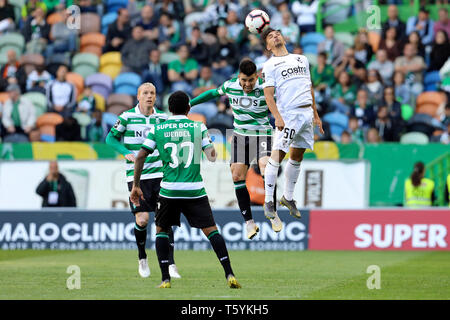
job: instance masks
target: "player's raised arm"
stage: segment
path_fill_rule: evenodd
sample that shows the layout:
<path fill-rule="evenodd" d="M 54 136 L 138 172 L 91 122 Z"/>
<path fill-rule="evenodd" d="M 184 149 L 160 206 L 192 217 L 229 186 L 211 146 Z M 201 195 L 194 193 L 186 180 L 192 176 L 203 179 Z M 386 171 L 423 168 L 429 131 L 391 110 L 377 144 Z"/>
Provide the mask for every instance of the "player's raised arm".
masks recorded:
<path fill-rule="evenodd" d="M 215 149 L 211 139 L 209 135 L 207 127 L 203 124 L 201 125 L 202 143 L 202 149 L 206 156 L 209 161 L 214 162 L 216 162 L 215 161 L 217 157 L 217 153 Z"/>
<path fill-rule="evenodd" d="M 264 94 L 268 108 L 275 119 L 275 127 L 279 129 L 280 131 L 284 129 L 285 124 L 281 115 L 278 110 L 274 97 L 274 94 L 275 90 L 273 86 L 269 86 L 264 88 Z"/>
<path fill-rule="evenodd" d="M 191 100 L 190 101 L 190 105 L 193 106 L 209 101 L 218 97 L 222 95 L 221 94 L 219 91 L 219 89 L 211 89 L 204 92 Z"/>

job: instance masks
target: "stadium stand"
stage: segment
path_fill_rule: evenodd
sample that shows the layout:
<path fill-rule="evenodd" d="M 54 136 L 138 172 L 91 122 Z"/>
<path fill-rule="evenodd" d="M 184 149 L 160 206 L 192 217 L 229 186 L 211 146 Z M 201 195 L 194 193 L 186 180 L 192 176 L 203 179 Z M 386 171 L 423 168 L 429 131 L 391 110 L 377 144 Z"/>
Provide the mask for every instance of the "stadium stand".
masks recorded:
<path fill-rule="evenodd" d="M 21 9 L 28 3 L 24 0 L 11 0 L 7 2 L 14 7 L 14 26 L 0 31 L 0 64 L 1 68 L 0 91 L 0 102 L 5 102 L 9 97 L 5 91 L 8 83 L 18 81 L 23 95 L 33 102 L 38 116 L 45 115 L 48 104 L 43 95 L 44 89 L 23 84 L 23 71 L 27 76 L 41 64 L 54 79 L 58 67 L 63 64 L 70 68 L 66 79 L 77 87 L 78 104 L 82 98 L 84 87 L 92 90 L 96 109 L 104 113 L 102 117 L 106 126 L 115 124 L 113 120 L 122 110 L 135 106 L 138 85 L 143 81 L 154 81 L 149 75 L 158 75 L 158 90 L 157 107 L 167 112 L 167 100 L 173 87 L 167 76 L 168 64 L 179 59 L 177 52 L 180 42 L 188 43 L 190 57 L 198 57 L 198 71 L 205 65 L 210 66 L 218 60 L 211 54 L 223 51 L 217 33 L 218 24 L 213 17 L 218 2 L 212 0 L 200 5 L 185 1 L 166 2 L 158 0 L 150 3 L 152 10 L 141 10 L 149 3 L 145 1 L 110 0 L 86 2 L 73 1 L 73 5 L 79 5 L 81 13 L 75 51 L 68 47 L 64 50 L 46 51 L 26 54 L 27 43 L 24 37 L 25 26 L 32 18 L 31 13 Z M 349 74 L 354 94 L 363 88 L 368 94 L 370 99 L 369 110 L 363 114 L 373 113 L 374 117 L 368 120 L 358 129 L 366 133 L 370 128 L 374 128 L 378 108 L 386 103 L 383 96 L 374 96 L 370 89 L 376 85 L 364 79 L 368 74 L 368 65 L 377 59 L 375 54 L 381 46 L 387 49 L 388 60 L 393 61 L 403 54 L 403 48 L 408 39 L 405 26 L 422 12 L 428 11 L 428 21 L 434 25 L 431 44 L 416 43 L 427 65 L 423 71 L 422 92 L 412 90 L 413 79 L 407 68 L 402 67 L 395 70 L 392 81 L 385 75 L 381 82 L 382 88 L 394 87 L 397 101 L 388 105 L 396 106 L 397 117 L 390 119 L 400 131 L 398 143 L 404 134 L 408 134 L 417 129 L 426 135 L 429 141 L 437 141 L 449 123 L 450 57 L 448 6 L 448 1 L 399 0 L 395 1 L 358 0 L 308 1 L 292 0 L 288 1 L 269 1 L 262 7 L 271 17 L 273 23 L 281 26 L 284 11 L 288 10 L 300 29 L 300 36 L 293 50 L 307 56 L 315 75 L 325 77 L 316 83 L 315 92 L 318 109 L 328 131 L 323 136 L 317 135 L 317 140 L 340 142 L 341 133 L 345 131 L 353 135 L 348 119 L 355 115 L 360 119 L 356 94 L 351 104 L 346 97 L 345 105 L 349 108 L 334 109 L 339 98 L 337 80 L 341 71 Z M 259 41 L 258 36 L 250 35 L 243 25 L 246 14 L 257 6 L 234 0 L 231 9 L 224 6 L 220 24 L 227 28 L 229 47 L 237 49 L 236 62 L 246 56 L 256 61 L 259 67 L 268 57 Z M 159 63 L 130 73 L 123 64 L 120 51 L 107 51 L 112 48 L 120 48 L 131 36 L 131 29 L 137 25 L 142 26 L 145 36 L 158 48 L 160 56 Z M 358 70 L 349 65 L 336 71 L 336 67 L 345 56 L 344 50 L 332 51 L 331 41 L 325 37 L 325 28 L 330 25 L 334 30 L 334 44 L 342 43 L 345 48 L 353 48 Z M 388 15 L 389 6 L 396 6 L 399 21 L 405 28 L 405 34 L 397 34 L 393 44 L 391 38 L 386 38 L 386 32 L 390 22 Z M 62 4 L 45 10 L 47 24 L 53 26 L 68 21 Z M 210 119 L 204 114 L 192 114 L 194 118 L 216 128 L 228 128 L 227 117 L 214 117 Z M 236 64 L 229 66 L 227 60 L 223 60 L 224 65 L 220 68 L 212 67 L 212 83 L 218 87 L 225 79 L 222 73 L 225 67 L 236 71 Z M 379 6 L 381 16 L 380 25 L 372 28 L 368 24 L 369 14 L 365 8 L 370 4 Z M 329 80 L 323 72 L 323 65 L 317 65 L 320 52 L 327 52 L 326 73 L 331 69 L 335 72 Z M 169 36 L 159 22 L 161 15 L 165 23 L 174 23 L 173 33 Z M 115 34 L 120 34 L 120 38 L 108 40 L 115 45 L 106 42 L 108 29 L 113 23 Z M 44 125 L 44 138 L 51 142 L 54 133 Z M 315 18 L 307 23 L 302 22 L 304 16 L 298 7 Z M 16 53 L 16 62 L 9 62 L 7 53 L 10 49 Z M 92 110 L 77 118 L 85 125 Z M 195 87 L 201 79 L 200 74 L 190 85 Z M 196 30 L 200 30 L 200 36 L 191 41 Z M 444 37 L 434 38 L 441 30 L 445 31 Z M 116 23 L 118 15 L 125 12 L 121 21 Z M 231 109 L 227 107 L 225 114 L 231 116 Z M 52 46 L 55 40 L 51 37 L 48 45 Z M 419 43 L 423 36 L 419 31 Z M 146 17 L 142 12 L 151 13 Z"/>

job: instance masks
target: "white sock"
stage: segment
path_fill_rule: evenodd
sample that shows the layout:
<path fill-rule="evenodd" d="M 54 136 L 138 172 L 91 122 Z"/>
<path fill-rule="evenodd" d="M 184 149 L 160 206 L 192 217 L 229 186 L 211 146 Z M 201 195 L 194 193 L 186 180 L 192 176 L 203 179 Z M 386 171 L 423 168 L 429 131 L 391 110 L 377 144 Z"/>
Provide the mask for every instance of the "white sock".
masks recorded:
<path fill-rule="evenodd" d="M 266 203 L 274 200 L 274 191 L 277 179 L 279 167 L 280 167 L 280 163 L 278 163 L 272 159 L 270 158 L 266 166 L 265 171 L 264 178 L 265 176 L 265 201 Z"/>
<path fill-rule="evenodd" d="M 289 159 L 286 165 L 285 170 L 285 180 L 284 197 L 289 201 L 293 199 L 293 195 L 300 171 L 300 168 L 301 162 L 299 162 Z"/>

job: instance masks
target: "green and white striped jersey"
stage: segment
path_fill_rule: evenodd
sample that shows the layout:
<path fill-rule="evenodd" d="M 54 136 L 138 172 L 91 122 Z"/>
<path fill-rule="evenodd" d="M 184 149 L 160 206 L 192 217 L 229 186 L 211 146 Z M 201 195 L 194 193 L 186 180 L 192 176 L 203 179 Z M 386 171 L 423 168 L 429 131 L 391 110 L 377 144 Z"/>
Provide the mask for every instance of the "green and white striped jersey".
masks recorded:
<path fill-rule="evenodd" d="M 119 138 L 123 136 L 124 146 L 136 156 L 137 156 L 142 144 L 145 140 L 149 130 L 159 123 L 166 121 L 168 117 L 165 113 L 154 108 L 153 114 L 146 116 L 142 114 L 139 108 L 139 104 L 137 106 L 122 113 L 111 131 L 114 136 Z M 159 178 L 163 177 L 162 166 L 163 168 L 162 162 L 160 159 L 158 150 L 156 150 L 146 158 L 141 177 L 141 180 Z M 126 159 L 126 170 L 127 182 L 132 182 L 134 175 L 134 163 Z"/>
<path fill-rule="evenodd" d="M 245 135 L 272 135 L 272 128 L 269 122 L 268 109 L 265 99 L 263 89 L 263 79 L 258 78 L 253 91 L 249 93 L 245 93 L 240 84 L 238 78 L 233 78 L 223 83 L 216 91 L 221 95 L 227 95 L 234 115 L 234 132 Z"/>
<path fill-rule="evenodd" d="M 160 196 L 168 198 L 180 198 L 184 199 L 195 198 L 206 196 L 203 180 L 200 171 L 200 166 L 202 155 L 202 151 L 213 146 L 206 127 L 203 123 L 190 120 L 185 116 L 178 115 L 169 117 L 163 124 L 158 124 L 151 128 L 145 141 L 142 146 L 152 152 L 158 151 L 163 164 L 163 171 L 164 175 L 161 183 Z"/>

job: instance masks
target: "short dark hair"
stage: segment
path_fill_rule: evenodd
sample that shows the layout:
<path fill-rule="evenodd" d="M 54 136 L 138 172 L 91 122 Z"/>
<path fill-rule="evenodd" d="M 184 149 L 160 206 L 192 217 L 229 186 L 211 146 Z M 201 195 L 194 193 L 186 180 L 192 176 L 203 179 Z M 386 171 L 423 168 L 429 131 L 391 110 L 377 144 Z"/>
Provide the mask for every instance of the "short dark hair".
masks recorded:
<path fill-rule="evenodd" d="M 251 60 L 247 58 L 241 61 L 239 65 L 239 71 L 247 76 L 250 76 L 256 73 L 257 69 L 256 64 Z"/>
<path fill-rule="evenodd" d="M 168 102 L 169 106 L 169 111 L 173 113 L 175 115 L 186 115 L 190 108 L 189 97 L 185 92 L 181 91 L 176 91 L 170 95 Z"/>
<path fill-rule="evenodd" d="M 267 28 L 261 35 L 261 38 L 263 41 L 265 47 L 267 45 L 266 40 L 267 36 L 273 31 L 279 31 L 281 30 L 271 28 L 272 27 Z"/>

